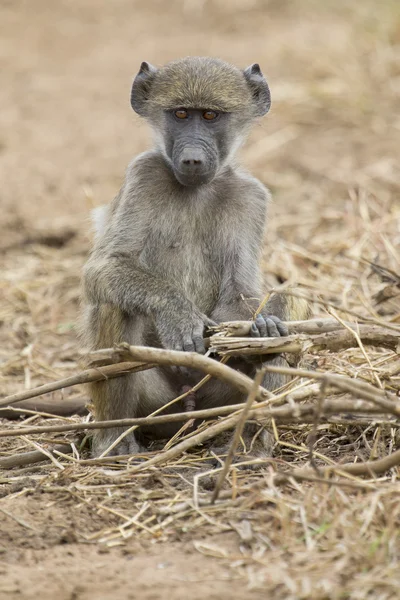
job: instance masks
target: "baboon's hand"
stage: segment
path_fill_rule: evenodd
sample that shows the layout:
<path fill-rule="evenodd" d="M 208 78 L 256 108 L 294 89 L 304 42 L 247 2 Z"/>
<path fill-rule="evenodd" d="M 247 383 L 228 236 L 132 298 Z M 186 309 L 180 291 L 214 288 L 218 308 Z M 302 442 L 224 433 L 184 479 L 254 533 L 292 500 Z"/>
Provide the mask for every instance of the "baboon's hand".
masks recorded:
<path fill-rule="evenodd" d="M 191 352 L 205 353 L 205 348 L 203 339 L 205 328 L 213 326 L 217 324 L 192 306 L 186 306 L 177 311 L 159 314 L 155 319 L 156 325 L 161 342 L 165 348 L 170 349 Z"/>
<path fill-rule="evenodd" d="M 273 337 L 288 336 L 288 330 L 286 325 L 277 317 L 273 315 L 268 315 L 264 316 L 259 313 L 256 318 L 251 327 L 250 333 L 250 337 Z"/>

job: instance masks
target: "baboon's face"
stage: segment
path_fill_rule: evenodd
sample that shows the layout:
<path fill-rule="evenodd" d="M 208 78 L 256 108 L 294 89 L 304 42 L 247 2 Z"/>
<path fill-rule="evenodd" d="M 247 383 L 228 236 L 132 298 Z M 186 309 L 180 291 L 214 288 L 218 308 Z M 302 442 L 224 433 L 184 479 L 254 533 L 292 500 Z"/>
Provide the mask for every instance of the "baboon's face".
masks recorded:
<path fill-rule="evenodd" d="M 184 186 L 199 186 L 210 182 L 216 175 L 220 167 L 228 156 L 230 144 L 229 125 L 231 118 L 230 114 L 206 109 L 188 109 L 184 107 L 180 107 L 174 110 L 164 111 L 164 147 L 165 153 L 171 164 L 176 179 Z"/>
<path fill-rule="evenodd" d="M 159 69 L 144 61 L 131 87 L 131 104 L 136 113 L 146 118 L 154 131 L 157 143 L 172 169 L 174 176 L 181 185 L 195 187 L 209 183 L 229 161 L 247 134 L 252 122 L 267 113 L 270 107 L 270 94 L 268 85 L 257 62 L 242 71 L 218 59 L 206 57 L 187 57 L 170 63 Z"/>

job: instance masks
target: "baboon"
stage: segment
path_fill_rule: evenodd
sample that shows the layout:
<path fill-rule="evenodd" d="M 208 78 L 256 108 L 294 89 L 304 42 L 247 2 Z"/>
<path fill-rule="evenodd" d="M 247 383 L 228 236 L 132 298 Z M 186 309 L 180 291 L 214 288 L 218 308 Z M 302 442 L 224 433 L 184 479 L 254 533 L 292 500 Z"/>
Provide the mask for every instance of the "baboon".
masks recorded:
<path fill-rule="evenodd" d="M 191 57 L 174 61 L 158 69 L 146 62 L 142 63 L 131 90 L 131 104 L 134 111 L 147 120 L 154 133 L 155 147 L 140 155 L 130 164 L 121 190 L 110 205 L 96 210 L 95 219 L 97 232 L 93 250 L 84 270 L 84 312 L 83 333 L 86 344 L 93 349 L 111 346 L 120 342 L 204 353 L 203 335 L 207 327 L 217 322 L 251 318 L 261 298 L 260 262 L 268 196 L 266 188 L 255 178 L 237 165 L 235 154 L 253 123 L 270 109 L 270 90 L 258 64 L 241 70 L 216 58 Z M 91 384 L 90 389 L 97 420 L 145 416 L 178 396 L 183 387 L 197 382 L 202 374 L 163 367 Z M 275 296 L 264 308 L 252 326 L 252 336 L 271 336 L 288 335 L 282 320 L 304 318 L 304 305 Z M 228 385 L 212 379 L 196 393 L 196 406 L 200 409 L 244 401 L 243 395 Z M 114 450 L 114 454 L 137 453 L 148 438 L 168 438 L 182 425 L 172 423 L 126 436 Z M 94 437 L 93 452 L 98 456 L 122 433 L 121 428 L 99 430 Z M 282 377 L 268 374 L 263 384 L 272 391 L 282 384 Z M 236 366 L 251 375 L 255 370 L 254 362 L 236 361 Z M 258 440 L 266 452 L 269 441 L 261 435 Z M 182 411 L 182 404 L 177 403 L 169 410 Z M 273 361 L 283 361 L 276 356 Z"/>

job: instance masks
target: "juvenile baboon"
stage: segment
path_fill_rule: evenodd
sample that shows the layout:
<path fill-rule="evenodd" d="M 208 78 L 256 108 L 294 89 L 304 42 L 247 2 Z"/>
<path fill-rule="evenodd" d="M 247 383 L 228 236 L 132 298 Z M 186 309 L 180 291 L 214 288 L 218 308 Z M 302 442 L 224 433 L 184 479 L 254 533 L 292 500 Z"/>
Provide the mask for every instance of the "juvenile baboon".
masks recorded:
<path fill-rule="evenodd" d="M 217 322 L 250 318 L 262 295 L 260 287 L 260 262 L 268 194 L 262 183 L 236 165 L 235 153 L 255 120 L 267 113 L 270 107 L 269 87 L 257 63 L 242 71 L 218 59 L 194 57 L 174 61 L 159 69 L 143 62 L 132 86 L 131 103 L 134 110 L 148 121 L 155 135 L 155 147 L 137 157 L 128 168 L 124 184 L 114 201 L 95 215 L 97 231 L 94 247 L 84 270 L 85 315 L 83 328 L 85 341 L 93 350 L 122 342 L 204 353 L 203 334 L 208 325 Z M 128 375 L 124 377 L 90 384 L 97 420 L 145 416 L 179 395 L 184 385 L 193 385 L 199 378 L 198 372 L 186 373 L 165 367 Z M 288 335 L 281 320 L 304 318 L 304 306 L 275 297 L 264 309 L 253 325 L 252 336 L 271 336 Z M 211 380 L 196 393 L 196 406 L 200 408 L 243 402 L 242 394 L 219 380 Z M 94 454 L 101 454 L 121 433 L 121 429 L 98 430 L 94 440 Z M 138 452 L 142 440 L 131 433 L 113 451 L 120 454 Z M 167 424 L 141 433 L 148 437 L 165 438 L 174 434 L 181 424 Z M 267 375 L 263 385 L 274 390 L 282 384 L 282 377 Z M 254 364 L 244 363 L 238 366 L 250 375 L 254 370 Z M 178 403 L 170 410 L 181 411 L 183 405 Z"/>

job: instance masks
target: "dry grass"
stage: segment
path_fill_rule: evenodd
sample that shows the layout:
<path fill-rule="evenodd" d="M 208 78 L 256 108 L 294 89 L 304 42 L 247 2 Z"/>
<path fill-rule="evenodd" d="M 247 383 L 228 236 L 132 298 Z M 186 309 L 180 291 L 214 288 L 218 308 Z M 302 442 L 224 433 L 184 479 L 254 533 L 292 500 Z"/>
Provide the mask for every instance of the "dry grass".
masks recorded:
<path fill-rule="evenodd" d="M 4 38 L 6 86 L 0 91 L 0 98 L 8 110 L 0 115 L 2 130 L 2 213 L 0 379 L 2 396 L 77 373 L 79 354 L 74 329 L 78 308 L 80 270 L 88 250 L 87 222 L 82 223 L 90 203 L 101 204 L 114 194 L 127 160 L 147 145 L 143 125 L 127 133 L 128 107 L 120 98 L 127 91 L 130 76 L 142 58 L 159 63 L 174 56 L 198 53 L 217 54 L 243 65 L 258 60 L 269 76 L 275 105 L 270 117 L 257 128 L 243 152 L 243 160 L 272 190 L 274 196 L 264 258 L 267 287 L 285 288 L 294 282 L 314 301 L 314 315 L 356 322 L 368 319 L 400 331 L 400 174 L 398 165 L 400 80 L 400 6 L 393 0 L 378 5 L 372 2 L 261 2 L 171 2 L 168 15 L 158 16 L 161 4 L 153 0 L 133 8 L 122 0 L 114 5 L 100 1 L 96 20 L 90 2 L 76 3 L 77 18 L 59 1 L 53 9 L 33 10 L 22 50 L 17 56 L 11 42 L 23 30 L 22 7 L 4 4 L 0 10 L 9 31 Z M 107 550 L 122 545 L 192 541 L 198 553 L 216 558 L 253 592 L 268 590 L 270 598 L 378 598 L 384 600 L 398 597 L 400 542 L 399 467 L 373 478 L 342 474 L 325 481 L 318 469 L 312 482 L 276 476 L 308 465 L 311 441 L 316 466 L 360 463 L 390 455 L 399 448 L 399 419 L 383 413 L 350 420 L 343 413 L 311 423 L 277 424 L 274 459 L 260 471 L 230 469 L 216 504 L 209 504 L 213 479 L 207 469 L 207 449 L 200 448 L 130 476 L 128 460 L 117 465 L 110 459 L 92 463 L 75 432 L 32 434 L 0 440 L 1 458 L 69 442 L 76 446 L 73 456 L 55 455 L 49 463 L 0 471 L 0 516 L 4 515 L 4 551 L 70 542 L 97 543 Z M 303 355 L 303 368 L 346 376 L 398 397 L 400 388 L 400 358 L 394 350 L 362 345 L 355 339 L 354 347 L 340 351 L 314 350 Z M 34 414 L 17 427 L 82 422 L 83 418 L 49 419 Z M 54 398 L 81 396 L 85 391 L 69 388 L 52 393 Z M 233 532 L 240 545 L 227 544 L 219 533 Z M 52 30 L 54 22 L 65 25 L 59 41 Z M 16 428 L 17 424 L 3 420 L 1 430 Z"/>

